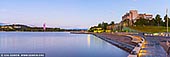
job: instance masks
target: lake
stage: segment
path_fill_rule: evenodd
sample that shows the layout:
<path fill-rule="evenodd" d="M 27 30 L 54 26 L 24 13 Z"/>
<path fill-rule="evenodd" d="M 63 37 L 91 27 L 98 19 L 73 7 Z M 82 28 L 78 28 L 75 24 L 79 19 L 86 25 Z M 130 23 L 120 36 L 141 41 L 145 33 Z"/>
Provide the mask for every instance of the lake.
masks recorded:
<path fill-rule="evenodd" d="M 68 32 L 0 32 L 0 53 L 45 53 L 46 55 L 46 57 L 127 57 L 128 55 L 128 53 L 105 41 L 92 35 L 88 34 L 71 34 Z"/>

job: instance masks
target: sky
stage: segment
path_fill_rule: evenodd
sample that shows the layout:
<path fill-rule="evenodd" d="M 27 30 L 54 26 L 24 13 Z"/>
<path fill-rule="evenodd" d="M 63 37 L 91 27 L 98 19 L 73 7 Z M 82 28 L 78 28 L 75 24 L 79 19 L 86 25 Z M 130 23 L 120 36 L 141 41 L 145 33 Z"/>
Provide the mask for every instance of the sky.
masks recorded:
<path fill-rule="evenodd" d="M 160 14 L 162 18 L 165 14 L 165 12 L 166 8 L 170 9 L 170 0 L 0 0 L 0 23 L 13 23 L 24 24 L 34 26 L 42 26 L 44 22 L 45 24 L 46 22 L 47 27 L 51 27 L 70 28 L 88 28 L 91 26 L 97 25 L 97 24 L 102 22 L 106 22 L 110 23 L 112 21 L 116 21 L 114 22 L 119 23 L 121 20 L 122 15 L 123 15 L 130 10 L 138 10 L 139 13 L 147 13 L 152 14 L 155 16 L 156 14 Z"/>

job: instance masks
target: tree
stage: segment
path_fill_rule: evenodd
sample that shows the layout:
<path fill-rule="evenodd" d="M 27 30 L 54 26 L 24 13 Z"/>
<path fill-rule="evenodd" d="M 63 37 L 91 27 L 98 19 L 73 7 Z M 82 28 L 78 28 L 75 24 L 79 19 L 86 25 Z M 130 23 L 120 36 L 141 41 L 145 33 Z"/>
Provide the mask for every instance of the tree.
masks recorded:
<path fill-rule="evenodd" d="M 138 26 L 150 25 L 149 24 L 149 20 L 148 19 L 140 18 L 139 20 L 138 18 L 134 24 Z"/>
<path fill-rule="evenodd" d="M 167 25 L 167 18 L 168 20 L 168 26 L 170 26 L 170 19 L 166 14 L 164 17 L 165 22 L 164 23 L 166 27 Z"/>
<path fill-rule="evenodd" d="M 123 22 L 123 26 L 130 26 L 130 20 L 129 19 L 125 19 Z"/>
<path fill-rule="evenodd" d="M 114 25 L 116 23 L 114 21 L 110 21 L 112 22 L 108 25 Z"/>
<path fill-rule="evenodd" d="M 163 22 L 161 17 L 158 13 L 155 18 L 156 22 L 158 25 L 158 26 L 163 25 Z"/>
<path fill-rule="evenodd" d="M 157 24 L 156 25 L 156 20 L 154 18 L 151 20 L 149 20 L 149 25 L 152 26 L 156 26 Z"/>
<path fill-rule="evenodd" d="M 102 27 L 105 31 L 108 25 L 108 23 L 102 22 Z"/>
<path fill-rule="evenodd" d="M 99 28 L 102 28 L 102 24 L 100 22 L 98 25 Z"/>

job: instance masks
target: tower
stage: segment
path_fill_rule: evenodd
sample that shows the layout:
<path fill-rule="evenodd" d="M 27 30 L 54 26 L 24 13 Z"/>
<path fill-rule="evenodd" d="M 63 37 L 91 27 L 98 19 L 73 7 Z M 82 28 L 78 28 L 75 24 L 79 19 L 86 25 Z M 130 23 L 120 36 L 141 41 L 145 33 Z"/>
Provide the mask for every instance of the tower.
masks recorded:
<path fill-rule="evenodd" d="M 131 10 L 129 11 L 130 15 L 130 19 L 133 20 L 131 19 L 136 19 L 138 15 L 138 11 L 136 10 Z"/>
<path fill-rule="evenodd" d="M 43 26 L 43 30 L 46 31 L 46 23 L 44 23 Z"/>

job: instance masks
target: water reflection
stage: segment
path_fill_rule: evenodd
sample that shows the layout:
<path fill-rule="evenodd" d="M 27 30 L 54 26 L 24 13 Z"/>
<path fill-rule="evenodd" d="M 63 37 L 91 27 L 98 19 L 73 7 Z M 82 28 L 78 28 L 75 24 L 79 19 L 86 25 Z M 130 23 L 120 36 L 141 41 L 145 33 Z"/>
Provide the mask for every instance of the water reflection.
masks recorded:
<path fill-rule="evenodd" d="M 91 34 L 87 35 L 87 42 L 89 49 L 90 47 L 90 35 Z"/>
<path fill-rule="evenodd" d="M 129 54 L 128 53 L 106 42 L 92 35 L 88 34 L 70 34 L 66 32 L 0 32 L 0 53 L 30 53 L 37 53 L 35 52 L 45 53 L 46 55 L 46 57 L 125 57 Z"/>

